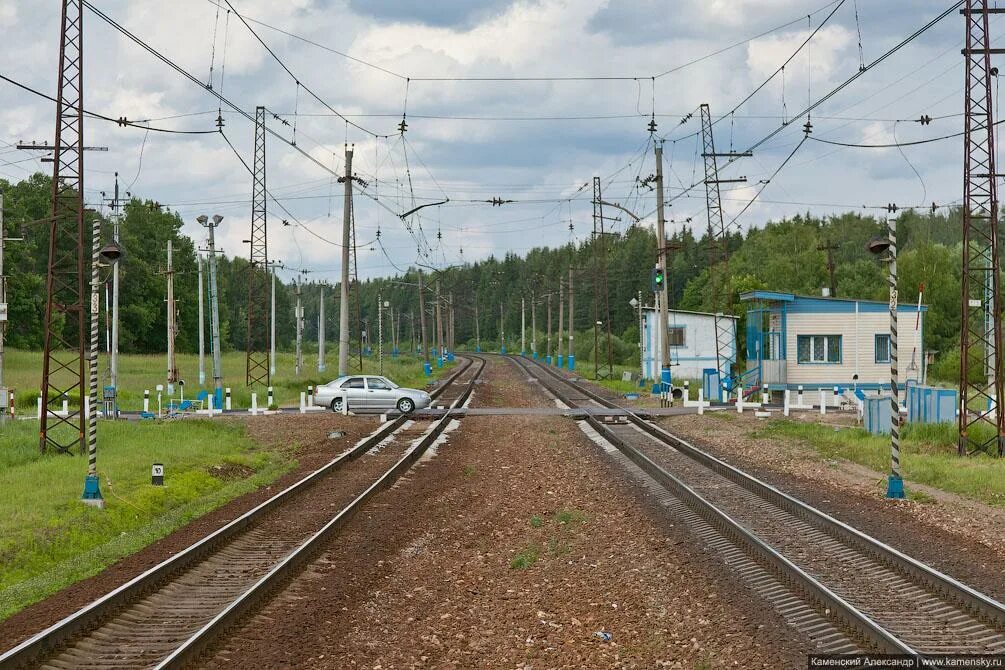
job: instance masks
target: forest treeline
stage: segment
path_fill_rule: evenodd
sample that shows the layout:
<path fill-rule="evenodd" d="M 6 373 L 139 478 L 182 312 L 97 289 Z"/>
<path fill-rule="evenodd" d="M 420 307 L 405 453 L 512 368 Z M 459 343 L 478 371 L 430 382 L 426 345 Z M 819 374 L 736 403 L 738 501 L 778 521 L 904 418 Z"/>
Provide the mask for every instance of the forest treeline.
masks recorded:
<path fill-rule="evenodd" d="M 650 228 L 632 227 L 604 238 L 603 250 L 596 239 L 557 248 L 537 248 L 522 257 L 510 253 L 461 266 L 422 271 L 426 291 L 427 332 L 431 332 L 434 291 L 438 280 L 441 295 L 454 301 L 456 343 L 473 345 L 477 330 L 485 347 L 498 343 L 501 327 L 512 351 L 519 335 L 521 299 L 528 304 L 527 327 L 531 325 L 530 304 L 537 302 L 538 331 L 546 330 L 547 303 L 551 299 L 553 327 L 557 328 L 559 282 L 567 299 L 569 267 L 574 268 L 576 330 L 589 331 L 604 312 L 600 267 L 606 268 L 612 331 L 618 338 L 617 356 L 630 363 L 637 354 L 637 315 L 629 301 L 641 291 L 644 304 L 651 304 L 650 271 L 655 261 L 656 237 Z M 733 313 L 744 314 L 738 294 L 757 288 L 816 295 L 831 284 L 828 253 L 833 263 L 833 285 L 839 297 L 886 300 L 886 268 L 865 249 L 869 239 L 885 233 L 884 212 L 866 215 L 855 212 L 823 217 L 806 214 L 753 226 L 745 233 L 733 232 L 728 241 L 729 299 Z M 196 243 L 183 234 L 180 215 L 135 197 L 125 205 L 120 238 L 126 255 L 121 265 L 120 349 L 125 352 L 155 353 L 166 349 L 166 278 L 164 272 L 167 241 L 173 241 L 179 351 L 196 352 L 198 335 Z M 961 224 L 959 210 L 933 212 L 901 211 L 898 221 L 900 299 L 915 302 L 922 284 L 929 311 L 925 331 L 926 347 L 941 352 L 938 368 L 952 377 L 960 328 Z M 4 228 L 7 236 L 25 238 L 6 245 L 9 313 L 7 346 L 36 350 L 42 347 L 47 240 L 45 220 L 50 211 L 50 177 L 38 174 L 15 184 L 0 181 L 4 199 Z M 350 316 L 356 341 L 364 328 L 375 338 L 378 294 L 396 310 L 402 347 L 419 327 L 418 269 L 412 268 L 400 276 L 361 281 L 354 289 Z M 705 312 L 711 308 L 708 236 L 685 229 L 672 232 L 668 277 L 671 307 Z M 222 343 L 225 350 L 243 350 L 246 338 L 248 261 L 220 255 L 218 265 Z M 295 297 L 293 283 L 277 281 L 277 347 L 285 350 L 293 347 Z M 302 285 L 306 341 L 316 340 L 320 284 L 309 281 Z M 337 342 L 338 286 L 326 288 L 327 341 Z M 582 337 L 580 358 L 590 358 L 592 339 Z M 104 242 L 111 239 L 111 224 L 105 216 L 101 216 Z M 538 349 L 544 351 L 544 336 L 539 337 Z"/>

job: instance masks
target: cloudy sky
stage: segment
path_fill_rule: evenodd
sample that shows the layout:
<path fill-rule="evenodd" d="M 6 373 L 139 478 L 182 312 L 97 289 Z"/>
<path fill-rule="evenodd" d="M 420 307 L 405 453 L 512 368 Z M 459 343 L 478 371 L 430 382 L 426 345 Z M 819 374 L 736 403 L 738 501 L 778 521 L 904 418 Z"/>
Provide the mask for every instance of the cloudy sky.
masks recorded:
<path fill-rule="evenodd" d="M 812 112 L 813 140 L 800 144 L 805 117 L 793 116 L 942 12 L 950 0 L 438 0 L 231 0 L 233 11 L 214 0 L 91 0 L 93 5 L 203 83 L 197 86 L 85 9 L 85 108 L 177 130 L 214 130 L 221 105 L 225 134 L 248 164 L 252 161 L 253 123 L 215 98 L 205 84 L 251 115 L 259 104 L 269 110 L 267 152 L 270 257 L 316 272 L 313 279 L 337 279 L 342 216 L 341 185 L 303 153 L 343 174 L 345 142 L 355 146 L 354 171 L 365 181 L 355 207 L 361 276 L 386 276 L 417 262 L 440 266 L 586 238 L 592 228 L 592 177 L 601 176 L 603 196 L 654 222 L 655 194 L 637 182 L 654 171 L 653 141 L 646 127 L 654 113 L 664 145 L 670 226 L 706 227 L 703 187 L 685 190 L 702 179 L 699 104 L 711 105 L 717 151 L 743 150 L 786 122 L 783 131 L 722 171 L 722 177 L 748 180 L 722 186 L 725 215 L 741 229 L 807 210 L 820 214 L 897 202 L 900 206 L 956 202 L 962 197 L 962 139 L 903 148 L 842 148 L 815 140 L 878 144 L 943 136 L 962 130 L 964 24 L 956 11 Z M 218 236 L 227 255 L 247 255 L 252 178 L 220 134 L 168 134 L 88 120 L 87 144 L 110 148 L 86 155 L 86 200 L 97 205 L 119 171 L 122 188 L 180 212 L 191 237 L 204 237 L 195 216 L 218 213 L 225 217 Z M 0 73 L 48 93 L 55 93 L 59 14 L 56 0 L 0 0 Z M 11 146 L 22 140 L 52 140 L 55 106 L 0 80 L 0 177 L 16 180 L 46 166 Z M 404 224 L 396 214 L 449 197 L 449 204 L 424 208 Z M 622 230 L 631 221 L 623 214 L 608 224 Z M 992 35 L 1000 40 L 1003 23 L 992 17 Z M 936 119 L 926 127 L 914 121 L 924 114 Z M 763 183 L 793 154 L 770 184 Z M 397 130 L 406 112 L 408 132 Z M 492 207 L 492 198 L 515 201 Z"/>

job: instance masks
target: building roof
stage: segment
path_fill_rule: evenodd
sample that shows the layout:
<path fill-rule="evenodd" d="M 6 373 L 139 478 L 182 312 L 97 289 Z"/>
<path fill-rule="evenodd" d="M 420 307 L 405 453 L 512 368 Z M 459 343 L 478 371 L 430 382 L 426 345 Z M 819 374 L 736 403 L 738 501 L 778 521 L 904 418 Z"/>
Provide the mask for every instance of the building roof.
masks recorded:
<path fill-rule="evenodd" d="M 856 303 L 888 309 L 888 302 L 884 301 L 839 297 L 811 296 L 764 290 L 756 290 L 743 293 L 739 296 L 741 301 L 763 300 L 777 302 L 811 302 L 824 307 L 829 303 L 838 311 L 843 311 L 840 307 L 845 307 Z M 917 303 L 911 302 L 900 302 L 897 310 L 910 311 L 917 311 Z M 928 306 L 923 304 L 920 309 L 924 311 L 928 311 Z"/>
<path fill-rule="evenodd" d="M 714 313 L 701 312 L 688 310 L 671 309 L 667 311 L 670 314 L 688 314 L 701 316 L 716 317 Z M 724 318 L 738 319 L 741 317 L 730 314 L 721 314 L 720 316 Z M 651 312 L 655 311 L 655 308 L 650 306 L 643 306 L 643 312 Z"/>

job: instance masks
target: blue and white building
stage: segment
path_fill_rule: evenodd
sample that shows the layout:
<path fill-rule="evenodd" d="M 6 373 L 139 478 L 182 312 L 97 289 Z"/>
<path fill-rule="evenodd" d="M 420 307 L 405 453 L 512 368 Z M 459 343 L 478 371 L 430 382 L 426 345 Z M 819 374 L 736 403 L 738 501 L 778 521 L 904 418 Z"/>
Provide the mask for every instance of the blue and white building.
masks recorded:
<path fill-rule="evenodd" d="M 743 383 L 746 387 L 767 384 L 773 389 L 802 387 L 806 390 L 837 387 L 877 390 L 890 388 L 889 306 L 887 302 L 841 298 L 803 296 L 787 293 L 759 290 L 741 294 L 740 299 L 748 304 L 746 331 L 746 370 Z M 898 309 L 898 370 L 901 383 L 923 380 L 924 353 L 924 330 L 927 305 L 899 304 Z"/>
<path fill-rule="evenodd" d="M 702 379 L 704 370 L 717 368 L 715 316 L 710 313 L 670 310 L 668 314 L 668 331 L 666 340 L 670 349 L 671 375 L 673 380 Z M 643 373 L 646 380 L 655 380 L 659 377 L 661 357 L 657 349 L 657 333 L 658 313 L 652 308 L 643 308 Z M 731 370 L 735 365 L 737 358 L 737 316 L 722 316 L 731 332 L 729 339 L 730 345 L 725 353 Z"/>

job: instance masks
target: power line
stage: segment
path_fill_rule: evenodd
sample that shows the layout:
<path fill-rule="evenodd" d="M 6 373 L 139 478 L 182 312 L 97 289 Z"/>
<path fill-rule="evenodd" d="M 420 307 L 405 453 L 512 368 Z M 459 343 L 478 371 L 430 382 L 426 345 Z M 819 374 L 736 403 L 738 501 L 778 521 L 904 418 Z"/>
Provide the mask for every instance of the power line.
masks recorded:
<path fill-rule="evenodd" d="M 181 130 L 161 128 L 145 125 L 135 121 L 130 121 L 125 117 L 113 118 L 103 114 L 84 109 L 84 114 L 90 117 L 124 126 L 134 127 L 150 131 L 173 134 L 197 135 L 210 134 L 216 132 L 215 130 L 196 131 L 194 130 Z M 56 98 L 13 79 L 0 73 L 0 79 L 1 79 L 15 86 L 51 102 L 56 103 Z"/>

